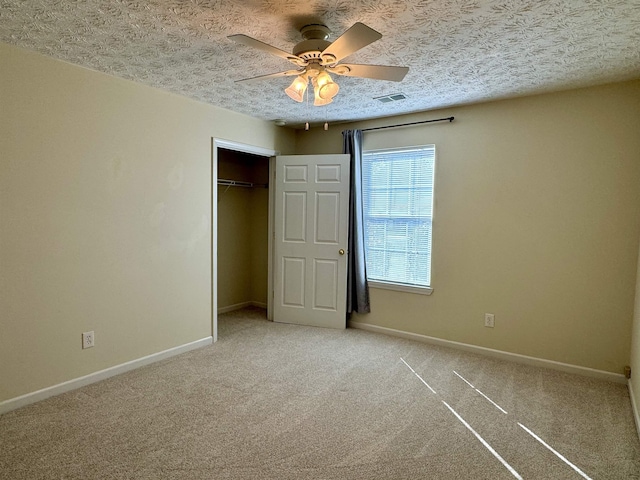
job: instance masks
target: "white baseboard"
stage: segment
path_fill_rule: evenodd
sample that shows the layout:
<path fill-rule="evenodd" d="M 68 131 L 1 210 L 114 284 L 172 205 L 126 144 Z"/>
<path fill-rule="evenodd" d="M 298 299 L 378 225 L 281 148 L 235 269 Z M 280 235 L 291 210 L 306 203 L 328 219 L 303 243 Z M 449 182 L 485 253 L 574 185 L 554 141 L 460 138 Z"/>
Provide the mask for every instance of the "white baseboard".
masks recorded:
<path fill-rule="evenodd" d="M 244 302 L 224 307 L 220 307 L 217 311 L 219 315 L 222 314 L 242 309 L 251 306 L 260 308 L 267 309 L 267 304 L 260 302 L 250 301 L 248 302 Z"/>
<path fill-rule="evenodd" d="M 10 399 L 0 402 L 0 414 L 8 412 L 45 399 L 50 397 L 64 393 L 135 369 L 188 351 L 207 346 L 212 344 L 213 338 L 210 336 L 205 338 L 160 352 L 105 369 L 46 388 Z"/>
<path fill-rule="evenodd" d="M 524 364 L 552 369 L 569 373 L 576 374 L 623 384 L 628 383 L 625 375 L 559 362 L 533 357 L 457 342 L 389 328 L 357 322 L 349 321 L 348 326 L 350 327 L 389 335 L 431 344 L 453 348 L 492 357 Z"/>
<path fill-rule="evenodd" d="M 632 385 L 632 381 L 630 378 L 627 383 L 630 397 L 633 414 L 634 419 L 637 433 L 640 440 L 640 415 L 638 409 L 638 405 L 635 399 L 634 392 Z"/>

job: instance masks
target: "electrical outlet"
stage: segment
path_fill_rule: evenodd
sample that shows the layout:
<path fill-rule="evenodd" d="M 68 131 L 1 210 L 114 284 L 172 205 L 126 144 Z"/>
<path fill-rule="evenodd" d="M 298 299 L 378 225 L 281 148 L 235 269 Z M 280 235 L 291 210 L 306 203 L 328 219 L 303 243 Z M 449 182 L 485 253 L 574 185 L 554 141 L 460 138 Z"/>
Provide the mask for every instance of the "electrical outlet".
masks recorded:
<path fill-rule="evenodd" d="M 494 326 L 495 317 L 494 314 L 490 313 L 485 313 L 485 317 L 484 326 L 486 327 L 493 328 Z"/>
<path fill-rule="evenodd" d="M 82 348 L 84 349 L 94 347 L 95 343 L 95 338 L 94 331 L 89 331 L 91 332 L 86 332 L 82 333 Z"/>

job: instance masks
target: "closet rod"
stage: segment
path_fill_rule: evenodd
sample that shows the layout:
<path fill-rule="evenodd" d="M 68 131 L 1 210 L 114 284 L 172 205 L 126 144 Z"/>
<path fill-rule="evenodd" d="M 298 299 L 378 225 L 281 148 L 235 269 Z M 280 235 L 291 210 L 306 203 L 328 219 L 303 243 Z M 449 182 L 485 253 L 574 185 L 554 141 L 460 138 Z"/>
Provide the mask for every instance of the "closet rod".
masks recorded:
<path fill-rule="evenodd" d="M 394 128 L 429 123 L 447 121 L 451 122 L 455 119 L 452 115 L 451 117 L 429 120 L 415 122 L 402 124 L 393 125 L 361 129 L 362 132 L 391 128 Z"/>
<path fill-rule="evenodd" d="M 245 187 L 249 188 L 258 187 L 266 188 L 269 186 L 266 184 L 258 184 L 250 182 L 241 181 L 224 179 L 218 179 L 217 184 L 219 185 L 231 187 L 232 186 L 241 187 Z"/>

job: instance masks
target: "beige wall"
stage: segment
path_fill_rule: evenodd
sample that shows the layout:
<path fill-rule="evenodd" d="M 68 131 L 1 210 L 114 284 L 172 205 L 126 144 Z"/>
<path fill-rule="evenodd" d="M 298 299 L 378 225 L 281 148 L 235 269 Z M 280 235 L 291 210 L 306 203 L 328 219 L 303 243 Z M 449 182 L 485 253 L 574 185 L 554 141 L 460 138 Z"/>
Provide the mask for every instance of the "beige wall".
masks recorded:
<path fill-rule="evenodd" d="M 212 335 L 211 240 L 212 236 L 211 137 L 287 152 L 293 135 L 271 124 L 137 84 L 66 64 L 0 43 L 0 231 L 0 401 L 8 399 Z M 82 351 L 81 332 L 95 330 L 96 347 Z"/>
<path fill-rule="evenodd" d="M 640 400 L 640 252 L 637 270 L 634 313 L 631 337 L 632 339 L 630 364 L 631 368 L 631 380 L 630 385 L 632 390 L 631 393 L 635 402 L 634 406 L 637 410 Z M 635 411 L 636 419 L 636 427 L 640 430 L 640 424 L 638 416 L 640 412 Z"/>
<path fill-rule="evenodd" d="M 365 133 L 365 149 L 435 143 L 437 153 L 432 278 L 434 294 L 427 296 L 375 289 L 371 291 L 372 314 L 356 316 L 356 321 L 551 360 L 618 373 L 629 363 L 640 224 L 640 81 L 461 107 L 397 118 L 334 126 L 327 132 L 319 128 L 297 134 L 296 153 L 340 152 L 342 130 L 455 116 L 454 122 Z M 495 313 L 495 329 L 483 327 L 483 313 Z"/>
<path fill-rule="evenodd" d="M 257 188 L 252 191 L 252 209 L 251 262 L 251 301 L 266 305 L 268 300 L 268 238 L 269 232 L 268 228 L 269 208 L 269 190 L 266 188 Z M 268 167 L 267 169 L 267 179 L 268 177 Z"/>

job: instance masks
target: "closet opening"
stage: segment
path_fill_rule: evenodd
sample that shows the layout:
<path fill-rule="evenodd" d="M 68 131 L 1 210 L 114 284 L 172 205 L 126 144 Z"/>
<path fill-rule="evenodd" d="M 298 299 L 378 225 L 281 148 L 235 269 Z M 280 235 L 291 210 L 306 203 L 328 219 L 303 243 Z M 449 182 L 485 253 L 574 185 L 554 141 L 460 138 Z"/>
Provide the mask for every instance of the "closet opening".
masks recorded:
<path fill-rule="evenodd" d="M 219 333 L 217 317 L 224 314 L 246 314 L 253 318 L 268 318 L 270 282 L 270 200 L 269 187 L 270 157 L 275 153 L 252 147 L 214 140 L 214 178 L 216 185 L 214 200 L 214 219 L 215 231 L 212 256 L 213 264 L 213 329 L 215 342 Z"/>

